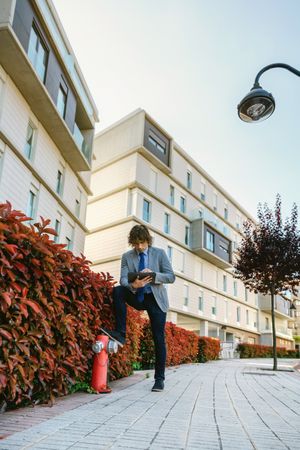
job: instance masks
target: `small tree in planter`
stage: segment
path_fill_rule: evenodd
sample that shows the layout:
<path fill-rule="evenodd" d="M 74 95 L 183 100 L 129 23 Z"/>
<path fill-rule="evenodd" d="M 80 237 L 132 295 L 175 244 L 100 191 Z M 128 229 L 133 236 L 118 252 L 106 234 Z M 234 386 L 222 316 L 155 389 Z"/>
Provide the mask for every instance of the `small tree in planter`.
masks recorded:
<path fill-rule="evenodd" d="M 273 370 L 277 370 L 276 336 L 274 306 L 274 296 L 288 290 L 295 293 L 300 281 L 300 235 L 297 225 L 298 214 L 296 205 L 293 206 L 291 216 L 283 223 L 282 219 L 281 204 L 281 198 L 277 194 L 274 212 L 266 205 L 258 205 L 258 224 L 254 224 L 249 220 L 244 223 L 244 236 L 238 249 L 237 256 L 233 264 L 235 269 L 234 274 L 236 278 L 241 279 L 246 287 L 251 291 L 271 296 L 272 331 L 273 341 Z"/>

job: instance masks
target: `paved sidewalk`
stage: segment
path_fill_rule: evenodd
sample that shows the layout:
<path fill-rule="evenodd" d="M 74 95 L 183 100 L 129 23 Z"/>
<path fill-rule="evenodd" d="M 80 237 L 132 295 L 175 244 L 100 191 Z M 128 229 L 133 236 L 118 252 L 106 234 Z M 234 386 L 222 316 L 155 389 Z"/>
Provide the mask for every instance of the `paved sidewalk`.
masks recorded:
<path fill-rule="evenodd" d="M 164 393 L 151 393 L 153 380 L 148 378 L 126 387 L 123 380 L 116 382 L 114 392 L 108 395 L 90 396 L 93 400 L 67 411 L 63 412 L 23 431 L 15 433 L 0 442 L 0 449 L 14 450 L 19 449 L 51 450 L 75 449 L 80 450 L 113 449 L 142 449 L 161 450 L 165 449 L 210 450 L 246 450 L 255 449 L 259 450 L 300 449 L 300 374 L 297 370 L 287 371 L 298 362 L 294 360 L 279 360 L 279 366 L 283 371 L 264 370 L 272 367 L 271 360 L 262 359 L 258 360 L 233 360 L 210 362 L 205 364 L 185 365 L 167 370 L 166 387 Z M 117 387 L 122 381 L 125 388 L 121 389 Z"/>

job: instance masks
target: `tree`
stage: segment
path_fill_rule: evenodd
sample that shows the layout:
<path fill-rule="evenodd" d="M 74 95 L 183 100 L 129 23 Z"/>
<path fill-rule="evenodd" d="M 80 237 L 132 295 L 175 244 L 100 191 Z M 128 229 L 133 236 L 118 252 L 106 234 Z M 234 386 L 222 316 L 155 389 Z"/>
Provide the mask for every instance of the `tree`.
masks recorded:
<path fill-rule="evenodd" d="M 296 294 L 300 279 L 300 233 L 297 227 L 298 213 L 296 204 L 293 205 L 290 218 L 287 218 L 283 223 L 281 208 L 281 199 L 279 193 L 276 198 L 276 202 L 274 212 L 269 208 L 267 204 L 262 205 L 258 204 L 258 223 L 255 224 L 249 220 L 244 223 L 243 238 L 237 252 L 236 260 L 233 262 L 234 270 L 234 276 L 243 281 L 244 285 L 251 291 L 271 296 L 272 331 L 273 341 L 273 370 L 277 370 L 276 333 L 275 327 L 274 298 L 276 294 L 281 294 L 285 291 L 289 291 Z"/>

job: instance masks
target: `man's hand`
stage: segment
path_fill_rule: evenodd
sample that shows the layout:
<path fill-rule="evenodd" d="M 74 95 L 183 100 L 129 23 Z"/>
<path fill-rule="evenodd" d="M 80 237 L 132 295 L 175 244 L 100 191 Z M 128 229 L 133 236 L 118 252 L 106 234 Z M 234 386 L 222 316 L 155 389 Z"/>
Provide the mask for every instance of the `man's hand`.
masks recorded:
<path fill-rule="evenodd" d="M 131 286 L 135 289 L 141 288 L 145 286 L 147 284 L 151 282 L 152 282 L 152 276 L 150 276 L 142 279 L 138 279 L 138 277 L 133 283 L 132 281 Z M 148 268 L 146 268 L 141 271 L 142 272 L 153 272 Z"/>

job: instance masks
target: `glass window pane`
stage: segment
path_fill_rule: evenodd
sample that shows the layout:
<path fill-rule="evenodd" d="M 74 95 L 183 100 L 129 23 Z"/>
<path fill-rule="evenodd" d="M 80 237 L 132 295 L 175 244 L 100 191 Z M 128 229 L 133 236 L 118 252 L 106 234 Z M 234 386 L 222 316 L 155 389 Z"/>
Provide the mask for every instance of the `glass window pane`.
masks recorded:
<path fill-rule="evenodd" d="M 66 105 L 67 95 L 60 85 L 60 87 L 58 92 L 57 103 L 57 107 L 58 111 L 62 118 L 66 117 L 65 116 Z"/>
<path fill-rule="evenodd" d="M 30 159 L 32 155 L 33 143 L 34 132 L 34 128 L 30 125 L 32 124 L 28 124 L 27 131 L 26 142 L 24 152 L 27 158 Z"/>

